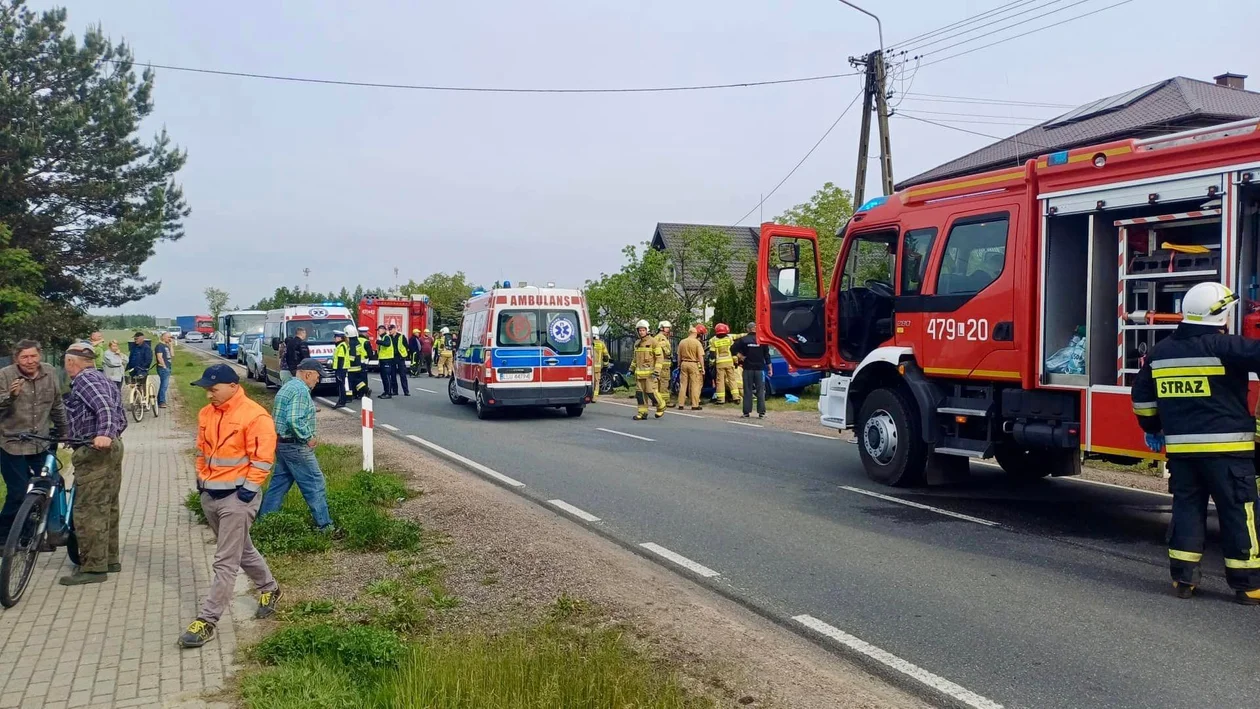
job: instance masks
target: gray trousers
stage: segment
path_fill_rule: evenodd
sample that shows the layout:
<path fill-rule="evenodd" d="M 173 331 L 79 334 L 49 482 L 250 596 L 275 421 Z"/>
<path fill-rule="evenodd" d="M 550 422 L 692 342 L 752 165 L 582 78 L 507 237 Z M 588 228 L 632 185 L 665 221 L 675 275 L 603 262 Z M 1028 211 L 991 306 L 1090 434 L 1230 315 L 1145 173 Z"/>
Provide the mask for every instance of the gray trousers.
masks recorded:
<path fill-rule="evenodd" d="M 742 411 L 744 415 L 749 415 L 752 409 L 754 396 L 758 414 L 764 416 L 766 411 L 765 404 L 766 385 L 765 378 L 766 372 L 761 370 L 753 370 L 745 367 L 743 374 L 743 402 Z"/>
<path fill-rule="evenodd" d="M 244 503 L 234 494 L 217 500 L 202 491 L 201 504 L 209 525 L 218 537 L 213 566 L 214 575 L 210 591 L 198 615 L 201 620 L 216 624 L 231 603 L 238 571 L 243 569 L 259 592 L 275 591 L 278 586 L 264 558 L 253 545 L 249 532 L 261 504 L 261 493 L 249 503 Z"/>

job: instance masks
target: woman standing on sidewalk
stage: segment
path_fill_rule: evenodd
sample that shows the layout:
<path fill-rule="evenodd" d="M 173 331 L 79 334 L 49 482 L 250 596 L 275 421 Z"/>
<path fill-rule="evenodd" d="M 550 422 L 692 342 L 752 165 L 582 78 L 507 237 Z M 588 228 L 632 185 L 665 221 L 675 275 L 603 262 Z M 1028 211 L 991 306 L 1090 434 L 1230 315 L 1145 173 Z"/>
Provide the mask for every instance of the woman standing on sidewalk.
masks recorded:
<path fill-rule="evenodd" d="M 126 361 L 121 352 L 119 344 L 117 340 L 112 340 L 102 355 L 103 371 L 107 378 L 116 384 L 121 392 L 124 376 L 124 370 Z"/>

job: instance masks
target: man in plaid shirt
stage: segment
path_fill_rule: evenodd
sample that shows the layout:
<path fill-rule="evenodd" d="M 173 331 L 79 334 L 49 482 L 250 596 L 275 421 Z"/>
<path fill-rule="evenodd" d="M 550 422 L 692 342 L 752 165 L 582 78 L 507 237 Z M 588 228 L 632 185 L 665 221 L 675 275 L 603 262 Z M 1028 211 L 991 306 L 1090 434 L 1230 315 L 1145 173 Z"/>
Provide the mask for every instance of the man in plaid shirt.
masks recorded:
<path fill-rule="evenodd" d="M 91 343 L 79 342 L 65 352 L 64 366 L 73 383 L 65 401 L 70 439 L 92 442 L 75 446 L 72 456 L 76 492 L 74 516 L 81 565 L 75 572 L 58 580 L 63 586 L 105 582 L 108 573 L 121 571 L 119 552 L 119 499 L 122 472 L 123 444 L 120 436 L 127 426 L 118 387 L 94 366 L 96 353 Z"/>
<path fill-rule="evenodd" d="M 321 532 L 330 532 L 334 529 L 328 508 L 325 480 L 315 455 L 316 409 L 310 393 L 325 374 L 323 365 L 315 359 L 307 358 L 298 364 L 294 378 L 287 381 L 276 395 L 273 412 L 277 436 L 276 456 L 270 482 L 260 507 L 259 516 L 278 511 L 290 487 L 296 483 L 311 512 L 314 521 Z"/>

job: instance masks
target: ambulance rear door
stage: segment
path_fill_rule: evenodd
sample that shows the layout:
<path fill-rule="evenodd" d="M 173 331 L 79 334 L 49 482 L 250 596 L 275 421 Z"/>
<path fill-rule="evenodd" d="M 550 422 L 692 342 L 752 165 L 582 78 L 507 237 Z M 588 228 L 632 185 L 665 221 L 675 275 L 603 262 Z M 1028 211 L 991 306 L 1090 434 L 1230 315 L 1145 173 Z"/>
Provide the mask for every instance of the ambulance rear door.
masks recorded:
<path fill-rule="evenodd" d="M 542 306 L 539 310 L 540 337 L 542 344 L 541 354 L 542 372 L 541 380 L 544 386 L 569 386 L 584 385 L 589 382 L 588 357 L 586 346 L 586 330 L 579 305 Z"/>
<path fill-rule="evenodd" d="M 495 382 L 497 386 L 526 388 L 540 384 L 542 380 L 542 347 L 540 335 L 539 312 L 535 307 L 497 307 L 494 311 L 494 322 L 491 364 L 495 371 Z"/>

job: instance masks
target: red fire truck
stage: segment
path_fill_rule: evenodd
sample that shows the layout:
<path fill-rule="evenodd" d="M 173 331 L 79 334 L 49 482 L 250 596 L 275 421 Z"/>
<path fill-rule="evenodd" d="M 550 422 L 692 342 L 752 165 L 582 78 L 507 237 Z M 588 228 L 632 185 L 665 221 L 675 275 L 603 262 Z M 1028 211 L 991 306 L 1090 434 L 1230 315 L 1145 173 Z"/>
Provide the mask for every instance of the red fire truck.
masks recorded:
<path fill-rule="evenodd" d="M 412 329 L 432 329 L 433 315 L 427 295 L 415 295 L 404 297 L 367 295 L 359 302 L 357 327 L 368 327 L 368 337 L 374 343 L 376 338 L 378 325 L 396 325 L 400 333 L 405 337 L 410 337 Z M 368 369 L 376 369 L 379 363 L 374 359 L 368 361 Z"/>
<path fill-rule="evenodd" d="M 823 426 L 854 430 L 864 468 L 874 480 L 899 487 L 940 479 L 965 470 L 968 459 L 994 457 L 1009 475 L 1029 477 L 1078 474 L 1082 452 L 1152 458 L 1131 409 L 1130 387 L 1147 351 L 1178 325 L 1182 293 L 1200 281 L 1221 281 L 1245 297 L 1244 309 L 1230 329 L 1254 337 L 1260 320 L 1256 283 L 1260 256 L 1260 121 L 1250 120 L 1146 139 L 1131 139 L 1044 155 L 1017 167 L 914 186 L 863 204 L 837 236 L 843 243 L 826 293 L 813 230 L 768 224 L 761 228 L 757 306 L 758 338 L 778 348 L 792 366 L 825 370 L 819 406 Z"/>

